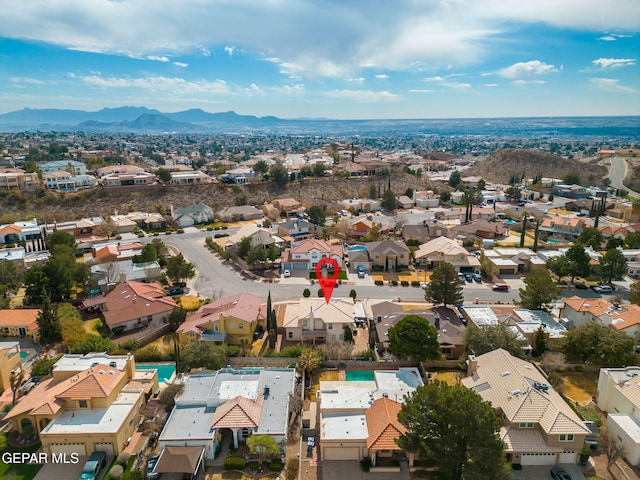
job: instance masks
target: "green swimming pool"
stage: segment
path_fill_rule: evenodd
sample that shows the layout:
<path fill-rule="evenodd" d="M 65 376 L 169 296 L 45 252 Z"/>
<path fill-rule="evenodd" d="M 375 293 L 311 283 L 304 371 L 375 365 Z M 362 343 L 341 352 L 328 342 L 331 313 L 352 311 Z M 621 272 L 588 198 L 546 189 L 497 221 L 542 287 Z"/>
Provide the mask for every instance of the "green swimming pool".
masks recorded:
<path fill-rule="evenodd" d="M 375 375 L 373 370 L 353 370 L 351 371 L 346 371 L 345 374 L 346 381 L 375 381 Z"/>
<path fill-rule="evenodd" d="M 22 361 L 30 354 L 27 352 L 21 351 L 20 354 L 20 360 Z"/>
<path fill-rule="evenodd" d="M 136 370 L 149 370 L 154 369 L 158 370 L 158 380 L 160 383 L 167 382 L 171 379 L 175 372 L 175 366 L 171 364 L 152 364 L 146 363 L 144 364 L 136 365 Z"/>

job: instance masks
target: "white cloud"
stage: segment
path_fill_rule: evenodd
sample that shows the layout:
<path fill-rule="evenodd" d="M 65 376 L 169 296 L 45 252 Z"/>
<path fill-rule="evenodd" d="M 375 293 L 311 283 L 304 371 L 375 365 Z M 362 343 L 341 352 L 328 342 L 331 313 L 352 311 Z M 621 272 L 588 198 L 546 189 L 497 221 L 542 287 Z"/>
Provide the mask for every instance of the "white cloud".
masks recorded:
<path fill-rule="evenodd" d="M 635 65 L 636 63 L 636 59 L 624 58 L 600 58 L 591 62 L 597 66 L 603 69 L 611 67 L 612 68 Z"/>
<path fill-rule="evenodd" d="M 631 87 L 620 85 L 619 79 L 604 78 L 590 78 L 590 84 L 599 90 L 611 92 L 636 93 L 637 91 L 636 89 Z"/>
<path fill-rule="evenodd" d="M 375 77 L 377 79 L 389 79 L 389 75 L 385 74 L 376 74 Z"/>
<path fill-rule="evenodd" d="M 435 83 L 443 87 L 455 89 L 464 89 L 471 88 L 472 85 L 470 83 L 466 83 L 448 80 L 448 78 L 459 76 L 458 74 L 452 74 L 444 77 L 440 76 L 429 77 L 422 79 L 426 82 Z"/>
<path fill-rule="evenodd" d="M 399 99 L 399 95 L 386 91 L 356 90 L 345 89 L 341 90 L 325 91 L 324 95 L 334 98 L 344 98 L 356 101 L 356 102 L 371 103 L 385 101 L 391 101 Z"/>
<path fill-rule="evenodd" d="M 598 40 L 607 41 L 616 41 L 620 38 L 628 38 L 632 37 L 630 35 L 620 34 L 608 34 L 598 38 Z"/>
<path fill-rule="evenodd" d="M 233 46 L 226 46 L 225 45 L 224 50 L 229 56 L 233 56 L 234 52 L 236 48 Z"/>
<path fill-rule="evenodd" d="M 345 79 L 346 82 L 353 83 L 362 84 L 365 80 L 365 78 L 363 77 L 359 77 L 357 78 L 349 78 Z"/>
<path fill-rule="evenodd" d="M 220 94 L 226 94 L 230 93 L 230 89 L 227 83 L 223 80 L 208 81 L 204 80 L 192 81 L 188 81 L 182 78 L 173 77 L 155 76 L 140 78 L 118 77 L 105 77 L 95 75 L 81 77 L 82 81 L 88 85 L 107 88 L 131 88 L 165 92 L 172 92 L 176 94 L 192 94 L 197 93 Z"/>
<path fill-rule="evenodd" d="M 175 61 L 177 62 L 173 62 L 173 64 L 179 67 L 184 68 L 188 67 L 190 65 L 187 63 L 179 62 Z"/>
<path fill-rule="evenodd" d="M 428 89 L 411 89 L 407 91 L 410 93 L 430 93 L 437 92 L 440 90 Z"/>
<path fill-rule="evenodd" d="M 45 85 L 48 83 L 44 81 L 39 79 L 27 77 L 11 77 L 10 79 L 12 83 L 17 84 L 22 84 L 38 86 L 39 85 Z"/>
<path fill-rule="evenodd" d="M 75 73 L 71 72 L 67 72 L 67 76 L 70 78 L 76 78 L 76 77 Z"/>
<path fill-rule="evenodd" d="M 497 87 L 500 85 L 496 83 L 487 83 L 489 84 L 485 84 L 482 86 L 489 87 Z"/>
<path fill-rule="evenodd" d="M 497 73 L 504 78 L 515 80 L 531 80 L 536 76 L 555 72 L 559 71 L 554 66 L 538 60 L 534 60 L 526 62 L 519 62 L 498 71 Z"/>
<path fill-rule="evenodd" d="M 247 88 L 243 90 L 245 94 L 250 96 L 255 95 L 259 95 L 264 94 L 264 90 L 254 83 L 253 83 Z"/>
<path fill-rule="evenodd" d="M 166 63 L 170 61 L 168 57 L 166 56 L 165 56 L 150 55 L 146 57 L 148 60 L 157 61 L 161 62 Z"/>
<path fill-rule="evenodd" d="M 204 47 L 200 47 L 200 51 L 203 56 L 208 57 L 211 55 L 211 51 L 208 49 Z"/>

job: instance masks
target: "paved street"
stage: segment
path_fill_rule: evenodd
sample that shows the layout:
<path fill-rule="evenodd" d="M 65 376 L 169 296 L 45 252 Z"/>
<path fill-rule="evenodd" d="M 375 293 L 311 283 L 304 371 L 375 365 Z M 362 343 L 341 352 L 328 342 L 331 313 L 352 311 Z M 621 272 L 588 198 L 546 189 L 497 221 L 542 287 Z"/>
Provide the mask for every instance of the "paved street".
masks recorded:
<path fill-rule="evenodd" d="M 626 176 L 628 167 L 627 162 L 624 158 L 618 157 L 614 157 L 609 160 L 611 160 L 611 164 L 609 172 L 609 177 L 611 181 L 611 186 L 619 189 L 623 189 L 627 191 L 629 196 L 636 198 L 640 198 L 640 193 L 632 191 L 627 187 L 623 183 Z"/>

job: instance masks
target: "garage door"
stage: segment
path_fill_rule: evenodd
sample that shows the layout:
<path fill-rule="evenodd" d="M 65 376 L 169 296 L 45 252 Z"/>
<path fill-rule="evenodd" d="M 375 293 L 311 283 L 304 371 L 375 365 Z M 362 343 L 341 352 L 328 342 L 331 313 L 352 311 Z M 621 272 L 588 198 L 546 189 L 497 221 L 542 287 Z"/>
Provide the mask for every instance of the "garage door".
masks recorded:
<path fill-rule="evenodd" d="M 563 452 L 559 454 L 559 462 L 557 463 L 564 464 L 575 464 L 577 461 L 577 452 L 571 451 L 569 452 Z"/>
<path fill-rule="evenodd" d="M 556 461 L 557 455 L 554 453 L 542 453 L 538 454 L 521 454 L 521 465 L 556 465 Z"/>
<path fill-rule="evenodd" d="M 506 275 L 514 275 L 514 269 L 500 269 L 499 272 L 499 276 Z"/>
<path fill-rule="evenodd" d="M 360 458 L 359 453 L 361 448 L 357 447 L 341 447 L 339 448 L 335 447 L 333 448 L 329 447 L 323 449 L 323 460 L 359 460 Z"/>
<path fill-rule="evenodd" d="M 81 456 L 87 455 L 85 445 L 81 443 L 76 444 L 51 444 L 50 449 L 52 454 L 67 454 L 76 453 Z"/>
<path fill-rule="evenodd" d="M 113 447 L 113 443 L 96 443 L 95 446 L 95 451 L 100 451 L 104 452 L 108 455 L 114 455 Z"/>

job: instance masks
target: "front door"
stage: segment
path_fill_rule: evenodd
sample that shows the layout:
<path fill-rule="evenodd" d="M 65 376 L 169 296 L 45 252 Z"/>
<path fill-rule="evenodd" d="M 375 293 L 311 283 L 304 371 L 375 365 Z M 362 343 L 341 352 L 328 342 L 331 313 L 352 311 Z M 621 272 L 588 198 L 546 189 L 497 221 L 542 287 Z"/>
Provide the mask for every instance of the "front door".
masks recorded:
<path fill-rule="evenodd" d="M 20 328 L 18 329 L 19 337 L 25 337 L 26 335 L 26 329 L 24 328 Z"/>

